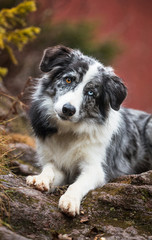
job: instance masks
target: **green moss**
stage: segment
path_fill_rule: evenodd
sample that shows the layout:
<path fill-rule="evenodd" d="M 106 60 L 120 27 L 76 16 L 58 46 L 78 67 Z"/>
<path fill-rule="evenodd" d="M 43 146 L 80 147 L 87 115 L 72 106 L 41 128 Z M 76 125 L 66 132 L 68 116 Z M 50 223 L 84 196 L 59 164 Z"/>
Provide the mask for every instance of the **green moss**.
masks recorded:
<path fill-rule="evenodd" d="M 144 188 L 140 190 L 141 195 L 144 200 L 147 200 L 152 197 L 152 194 L 148 191 L 150 190 Z"/>
<path fill-rule="evenodd" d="M 115 227 L 120 227 L 124 229 L 131 226 L 135 227 L 141 234 L 145 234 L 149 235 L 152 234 L 152 209 L 145 209 L 147 208 L 145 204 L 148 203 L 151 198 L 150 192 L 146 189 L 136 189 L 135 195 L 136 193 L 135 199 L 132 195 L 127 199 L 125 190 L 126 190 L 124 186 L 120 187 L 116 189 L 111 189 L 111 186 L 105 186 L 101 189 L 98 189 L 92 193 L 94 193 L 93 196 L 90 192 L 87 197 L 84 201 L 82 205 L 84 210 L 88 211 L 91 216 L 89 225 L 98 227 L 111 225 Z M 126 201 L 127 205 L 125 207 L 125 204 L 121 206 L 121 203 L 117 205 L 117 202 L 109 200 L 109 196 L 107 200 L 103 197 L 104 193 L 110 195 L 114 200 L 116 195 L 120 195 L 122 200 L 124 197 L 124 202 Z M 143 210 L 142 214 L 140 209 L 136 208 L 136 199 L 143 199 L 144 212 Z M 96 204 L 98 198 L 100 204 Z"/>
<path fill-rule="evenodd" d="M 113 196 L 122 194 L 122 192 L 123 194 L 125 190 L 125 186 L 123 186 L 116 188 L 110 188 L 106 186 L 105 185 L 102 189 L 102 191 L 107 193 Z"/>
<path fill-rule="evenodd" d="M 14 201 L 16 200 L 21 203 L 25 204 L 29 206 L 31 206 L 31 204 L 36 203 L 39 201 L 33 197 L 26 196 L 25 194 L 17 191 L 17 190 L 13 188 L 11 189 L 5 190 L 5 191 L 10 198 L 10 199 Z"/>
<path fill-rule="evenodd" d="M 113 206 L 112 208 L 111 206 L 110 211 L 116 211 L 116 210 Z"/>

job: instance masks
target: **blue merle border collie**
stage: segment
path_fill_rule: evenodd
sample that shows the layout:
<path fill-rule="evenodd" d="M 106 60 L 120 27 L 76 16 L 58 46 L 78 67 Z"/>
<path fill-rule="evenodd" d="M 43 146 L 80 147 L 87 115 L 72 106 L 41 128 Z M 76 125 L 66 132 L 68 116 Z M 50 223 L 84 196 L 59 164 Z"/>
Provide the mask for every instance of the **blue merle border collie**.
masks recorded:
<path fill-rule="evenodd" d="M 70 215 L 74 216 L 80 212 L 80 203 L 83 197 L 91 190 L 104 185 L 109 181 L 117 177 L 128 174 L 137 174 L 152 169 L 152 119 L 150 114 L 140 111 L 120 107 L 127 94 L 127 90 L 121 79 L 116 75 L 111 67 L 106 67 L 94 58 L 83 55 L 79 50 L 74 50 L 61 45 L 45 49 L 40 65 L 40 69 L 45 73 L 38 81 L 29 113 L 32 126 L 35 131 L 38 159 L 42 167 L 42 172 L 38 175 L 27 177 L 27 184 L 36 188 L 41 191 L 53 191 L 55 187 L 66 184 L 70 184 L 67 190 L 61 197 L 59 201 L 59 207 L 61 211 Z"/>

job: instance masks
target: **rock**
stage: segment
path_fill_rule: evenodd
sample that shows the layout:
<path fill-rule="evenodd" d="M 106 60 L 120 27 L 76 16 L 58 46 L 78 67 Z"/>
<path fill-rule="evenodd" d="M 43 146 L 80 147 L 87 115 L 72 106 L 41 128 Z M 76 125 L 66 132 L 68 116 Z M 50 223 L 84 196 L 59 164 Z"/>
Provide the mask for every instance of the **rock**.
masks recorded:
<path fill-rule="evenodd" d="M 24 164 L 19 161 L 11 161 L 11 163 L 9 165 L 12 170 L 12 172 L 18 175 L 28 176 L 29 175 L 35 175 L 39 172 L 37 171 L 30 165 Z"/>
<path fill-rule="evenodd" d="M 0 240 L 31 240 L 28 238 L 26 238 L 11 231 L 4 227 L 0 227 Z"/>
<path fill-rule="evenodd" d="M 134 227 L 129 227 L 124 230 L 122 228 L 118 227 L 115 227 L 110 225 L 106 227 L 105 227 L 104 231 L 105 231 L 111 235 L 113 236 L 110 236 L 106 237 L 106 240 L 115 240 L 115 239 L 119 240 L 123 239 L 128 240 L 143 240 L 148 239 L 148 240 L 152 239 L 151 237 L 147 238 L 146 238 L 147 236 L 146 235 L 144 236 L 139 235 L 137 231 Z"/>
<path fill-rule="evenodd" d="M 36 153 L 34 148 L 24 143 L 10 143 L 9 146 L 9 148 L 13 150 L 11 153 L 15 160 L 11 161 L 9 165 L 10 169 L 11 167 L 12 172 L 18 175 L 21 175 L 25 176 L 38 174 L 40 172 L 39 165 L 36 159 Z"/>
<path fill-rule="evenodd" d="M 11 149 L 14 149 L 12 153 L 14 155 L 18 157 L 16 158 L 18 158 L 26 163 L 28 163 L 34 166 L 38 166 L 38 164 L 36 158 L 36 153 L 34 149 L 30 146 L 24 143 L 13 143 L 9 144 L 9 146 Z"/>
<path fill-rule="evenodd" d="M 57 191 L 51 194 L 43 193 L 29 187 L 25 183 L 25 177 L 15 175 L 11 174 L 0 176 L 0 184 L 1 192 L 0 199 L 3 207 L 1 213 L 1 217 L 5 226 L 9 225 L 18 235 L 22 236 L 26 239 L 44 240 L 45 239 L 92 239 L 96 240 L 101 239 L 112 240 L 116 239 L 117 240 L 125 239 L 133 240 L 137 239 L 142 240 L 152 240 L 152 171 L 140 174 L 122 177 L 111 183 L 107 184 L 103 187 L 90 192 L 82 202 L 81 213 L 79 217 L 71 218 L 61 213 L 58 208 L 58 201 L 60 196 L 66 189 L 66 187 L 58 188 Z"/>

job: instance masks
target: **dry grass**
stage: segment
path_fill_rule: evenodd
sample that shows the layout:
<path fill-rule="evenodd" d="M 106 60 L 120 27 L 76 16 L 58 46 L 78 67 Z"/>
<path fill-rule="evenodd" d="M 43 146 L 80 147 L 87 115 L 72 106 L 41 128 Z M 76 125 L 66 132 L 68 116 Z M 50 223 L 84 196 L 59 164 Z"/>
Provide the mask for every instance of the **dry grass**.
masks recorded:
<path fill-rule="evenodd" d="M 9 167 L 11 162 L 12 161 L 18 159 L 16 158 L 18 157 L 11 153 L 16 149 L 12 149 L 12 147 L 8 146 L 12 143 L 24 143 L 32 147 L 36 146 L 35 145 L 34 141 L 30 136 L 19 134 L 12 133 L 8 133 L 3 126 L 4 125 L 0 125 L 0 175 L 4 175 L 9 173 L 10 171 Z M 9 195 L 8 197 L 6 190 L 5 192 L 5 187 L 1 184 L 1 180 L 0 182 L 0 225 L 6 226 L 10 228 L 9 223 L 10 214 L 9 207 L 9 200 L 10 202 Z M 7 219 L 7 221 L 4 221 L 4 219 Z"/>
<path fill-rule="evenodd" d="M 24 143 L 34 148 L 35 146 L 35 144 L 34 139 L 27 135 L 25 135 L 14 133 L 7 133 L 0 125 L 0 175 L 7 171 L 8 170 L 7 167 L 9 165 L 10 161 L 15 160 L 13 155 L 11 154 L 15 149 L 10 148 L 9 145 L 11 143 Z"/>
<path fill-rule="evenodd" d="M 0 84 L 0 142 L 0 175 L 4 175 L 10 173 L 11 169 L 10 171 L 11 162 L 17 159 L 16 155 L 11 153 L 16 149 L 12 149 L 12 143 L 23 143 L 28 145 L 32 147 L 36 147 L 34 141 L 30 136 L 26 135 L 22 135 L 22 133 L 24 134 L 28 134 L 27 128 L 27 124 L 25 116 L 25 111 L 23 110 L 27 109 L 27 105 L 23 102 L 24 95 L 26 88 L 30 84 L 31 78 L 29 78 L 21 94 L 16 97 L 10 96 L 5 89 L 4 90 Z M 9 226 L 8 222 L 10 217 L 9 204 L 10 199 L 7 193 L 7 189 L 5 189 L 4 185 L 2 185 L 3 178 L 0 178 L 0 226 L 3 225 Z M 20 134 L 17 132 L 21 132 L 21 134 Z M 7 219 L 7 221 L 3 220 Z"/>
<path fill-rule="evenodd" d="M 9 135 L 5 132 L 6 131 L 2 129 L 0 125 L 0 175 L 5 173 L 7 170 L 6 165 L 7 167 L 9 160 L 10 162 L 11 155 L 11 151 L 12 153 L 13 149 L 9 148 L 9 144 L 11 139 Z"/>
<path fill-rule="evenodd" d="M 0 197 L 0 227 L 1 225 L 5 225 L 7 224 L 8 227 L 9 225 L 10 224 L 5 223 L 3 219 L 4 219 L 4 215 L 6 219 L 7 217 L 7 221 L 10 222 L 10 208 L 9 203 L 10 199 L 5 192 L 5 191 L 4 187 L 0 184 L 0 190 L 1 188 Z"/>
<path fill-rule="evenodd" d="M 8 172 L 8 168 L 7 167 L 10 161 L 11 157 L 11 153 L 12 149 L 9 148 L 10 138 L 10 137 L 2 127 L 0 125 L 0 175 L 6 174 Z M 2 220 L 4 215 L 8 217 L 6 218 L 9 218 L 9 200 L 7 196 L 4 192 L 4 185 L 3 187 L 1 183 L 0 185 L 0 225 L 4 225 Z M 5 204 L 6 203 L 8 204 Z"/>
<path fill-rule="evenodd" d="M 11 143 L 24 143 L 30 146 L 31 147 L 35 148 L 35 142 L 33 138 L 27 135 L 23 135 L 18 133 L 13 133 L 9 134 L 9 135 Z"/>

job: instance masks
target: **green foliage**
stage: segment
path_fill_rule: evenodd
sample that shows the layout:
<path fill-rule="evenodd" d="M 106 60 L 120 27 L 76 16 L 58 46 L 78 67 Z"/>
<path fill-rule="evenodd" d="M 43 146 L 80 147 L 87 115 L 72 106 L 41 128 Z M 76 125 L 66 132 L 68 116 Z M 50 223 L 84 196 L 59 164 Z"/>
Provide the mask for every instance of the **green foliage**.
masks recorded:
<path fill-rule="evenodd" d="M 25 45 L 30 41 L 33 40 L 40 31 L 41 30 L 37 27 L 32 26 L 28 27 L 27 26 L 27 22 L 26 18 L 29 13 L 32 12 L 36 11 L 36 6 L 34 0 L 30 0 L 30 1 L 27 0 L 10 9 L 2 9 L 0 12 L 0 49 L 2 50 L 6 50 L 11 59 L 14 64 L 18 63 L 13 51 L 16 47 L 20 52 L 24 46 Z M 0 78 L 4 77 L 7 73 L 7 69 L 5 68 L 0 68 Z"/>
<path fill-rule="evenodd" d="M 94 57 L 100 60 L 105 64 L 110 64 L 113 60 L 116 55 L 120 52 L 120 48 L 118 45 L 117 41 L 113 40 L 100 41 L 95 39 L 96 34 L 95 31 L 97 29 L 97 25 L 96 22 L 84 21 L 85 22 L 80 21 L 82 22 L 72 23 L 65 22 L 52 25 L 49 23 L 42 26 L 41 27 L 42 31 L 41 32 L 41 36 L 37 39 L 39 47 L 46 48 L 46 46 L 49 46 L 53 45 L 62 44 L 68 46 L 72 48 L 78 48 L 84 53 Z"/>
<path fill-rule="evenodd" d="M 109 40 L 102 43 L 98 44 L 97 45 L 97 46 L 92 49 L 91 48 L 90 54 L 100 60 L 106 65 L 110 64 L 116 56 L 117 55 L 121 52 L 121 49 L 116 40 Z"/>
<path fill-rule="evenodd" d="M 66 45 L 70 45 L 71 48 L 81 48 L 86 52 L 90 51 L 88 50 L 93 47 L 93 31 L 95 27 L 93 23 L 91 22 L 85 22 L 71 23 L 66 22 L 59 24 L 53 28 L 56 33 L 55 36 L 57 42 L 62 42 Z"/>

